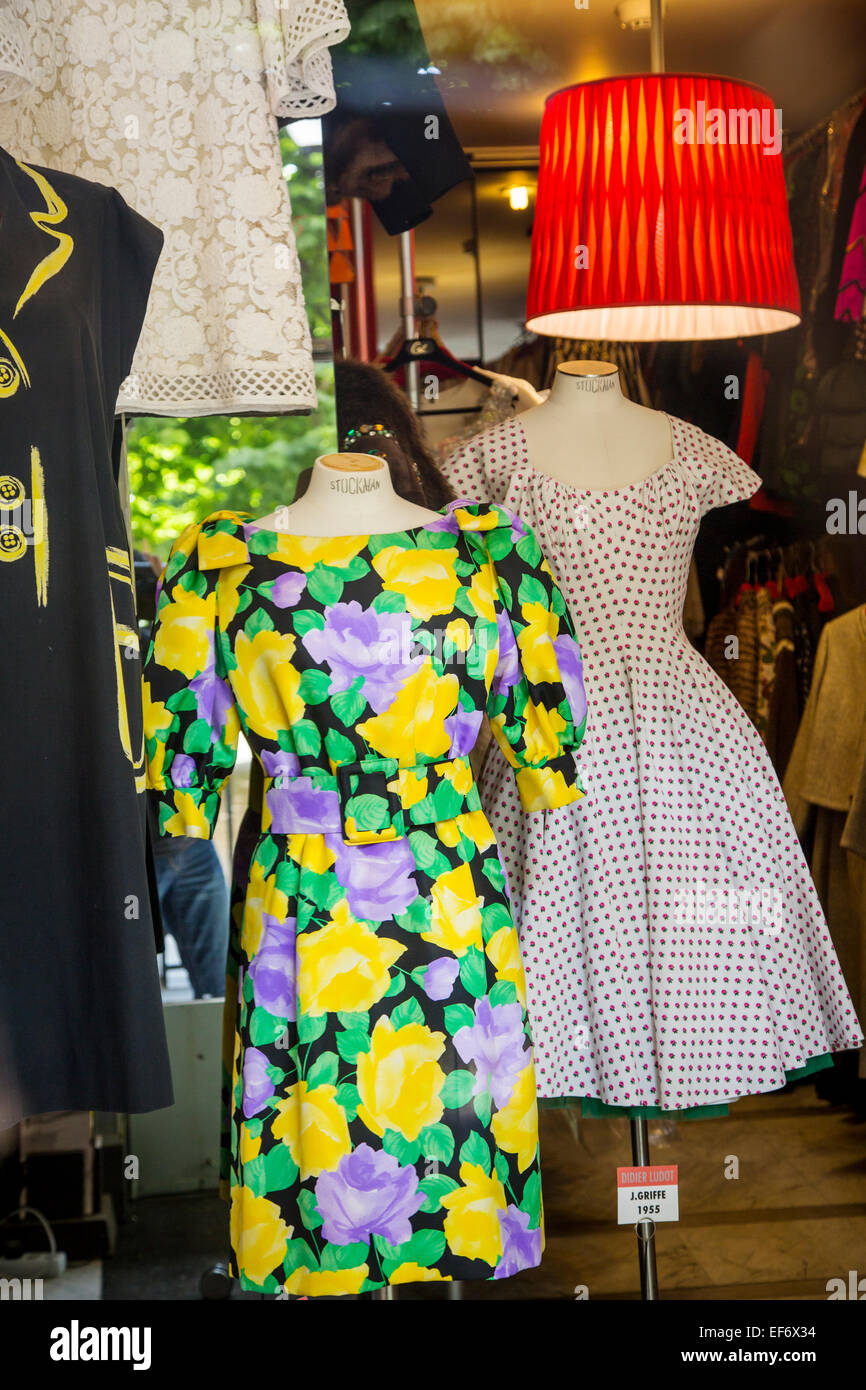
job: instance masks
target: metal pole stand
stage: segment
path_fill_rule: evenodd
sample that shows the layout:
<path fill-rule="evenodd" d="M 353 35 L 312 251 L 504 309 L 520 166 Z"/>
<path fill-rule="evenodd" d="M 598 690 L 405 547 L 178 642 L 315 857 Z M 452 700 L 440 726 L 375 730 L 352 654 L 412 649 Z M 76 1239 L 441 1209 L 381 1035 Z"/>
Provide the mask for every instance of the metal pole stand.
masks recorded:
<path fill-rule="evenodd" d="M 655 1234 L 655 1223 L 650 1219 L 641 1219 L 636 1225 L 642 1301 L 659 1300 L 658 1277 L 656 1263 Z M 633 1164 L 637 1167 L 650 1167 L 650 1161 L 647 1122 L 645 1118 L 634 1118 L 630 1120 L 631 1130 Z"/>

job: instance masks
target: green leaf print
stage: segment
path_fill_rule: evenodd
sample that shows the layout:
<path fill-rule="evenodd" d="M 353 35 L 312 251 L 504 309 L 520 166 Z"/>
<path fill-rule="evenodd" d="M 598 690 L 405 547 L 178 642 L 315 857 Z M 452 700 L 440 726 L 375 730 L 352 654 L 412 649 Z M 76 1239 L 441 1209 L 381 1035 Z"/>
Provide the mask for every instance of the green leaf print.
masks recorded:
<path fill-rule="evenodd" d="M 431 917 L 431 907 L 429 899 L 419 895 L 404 913 L 395 915 L 395 920 L 403 930 L 415 933 L 419 933 L 429 930 Z M 408 838 L 414 854 L 417 846 L 413 843 L 415 836 L 410 834 Z"/>
<path fill-rule="evenodd" d="M 525 1184 L 522 1199 L 519 1205 L 521 1210 L 530 1217 L 530 1227 L 537 1228 L 541 1223 L 541 1192 L 540 1177 L 538 1171 L 532 1171 Z"/>
<path fill-rule="evenodd" d="M 183 738 L 183 748 L 185 752 L 190 754 L 207 752 L 210 748 L 212 741 L 210 724 L 204 719 L 196 719 L 188 727 Z"/>
<path fill-rule="evenodd" d="M 194 592 L 199 598 L 204 598 L 207 592 L 207 580 L 204 574 L 199 571 L 187 570 L 180 578 L 178 582 L 178 586 L 188 592 Z"/>
<path fill-rule="evenodd" d="M 347 581 L 355 581 L 362 578 L 370 572 L 370 564 L 360 555 L 356 555 L 345 564 L 340 567 L 340 571 Z"/>
<path fill-rule="evenodd" d="M 367 1243 L 355 1242 L 350 1244 L 342 1246 L 330 1242 L 324 1249 L 321 1256 L 320 1268 L 324 1270 L 337 1271 L 356 1268 L 366 1262 L 369 1254 L 369 1247 Z"/>
<path fill-rule="evenodd" d="M 423 871 L 429 874 L 436 860 L 438 852 L 438 842 L 436 837 L 430 833 L 422 830 L 417 830 L 409 833 L 408 837 L 410 846 L 417 865 Z"/>
<path fill-rule="evenodd" d="M 253 1009 L 250 1021 L 250 1038 L 254 1046 L 274 1043 L 283 1033 L 287 1026 L 288 1020 L 268 1013 L 263 1007 L 259 1006 Z"/>
<path fill-rule="evenodd" d="M 287 1280 L 296 1270 L 303 1268 L 311 1271 L 319 1268 L 315 1253 L 308 1242 L 299 1237 L 288 1240 L 283 1266 L 284 1273 Z"/>
<path fill-rule="evenodd" d="M 343 1083 L 337 1087 L 336 1098 L 339 1105 L 343 1108 L 350 1123 L 355 1120 L 360 1102 L 360 1095 L 357 1087 L 350 1083 Z"/>
<path fill-rule="evenodd" d="M 518 601 L 521 606 L 532 604 L 539 605 L 547 611 L 548 605 L 548 593 L 547 588 L 542 581 L 533 576 L 524 574 L 521 578 L 518 593 Z"/>
<path fill-rule="evenodd" d="M 306 1072 L 305 1079 L 309 1088 L 313 1088 L 322 1085 L 336 1085 L 339 1072 L 339 1058 L 335 1052 L 327 1051 L 319 1055 L 313 1064 Z"/>
<path fill-rule="evenodd" d="M 274 622 L 270 615 L 264 607 L 258 607 L 247 620 L 243 629 L 247 638 L 251 640 L 261 631 L 274 631 Z"/>
<path fill-rule="evenodd" d="M 265 1177 L 267 1185 L 266 1192 L 271 1193 L 288 1189 L 297 1182 L 299 1175 L 299 1170 L 292 1158 L 288 1146 L 283 1143 L 279 1143 L 264 1156 Z"/>
<path fill-rule="evenodd" d="M 307 704 L 318 704 L 323 702 L 328 696 L 331 684 L 331 677 L 327 672 L 312 668 L 308 668 L 301 673 L 298 690 L 299 697 Z"/>
<path fill-rule="evenodd" d="M 335 715 L 345 726 L 354 728 L 367 706 L 366 700 L 360 692 L 360 687 L 363 683 L 363 677 L 357 677 L 349 690 L 337 693 L 331 697 L 330 704 L 331 709 Z"/>
<path fill-rule="evenodd" d="M 476 947 L 471 947 L 460 960 L 459 967 L 460 980 L 467 992 L 477 998 L 483 997 L 487 991 L 487 965 L 485 953 Z"/>
<path fill-rule="evenodd" d="M 268 1180 L 264 1156 L 259 1155 L 243 1164 L 242 1172 L 244 1185 L 257 1197 L 266 1196 L 268 1189 Z"/>
<path fill-rule="evenodd" d="M 393 591 L 383 590 L 374 597 L 371 607 L 378 613 L 394 613 L 406 611 L 405 599 L 403 595 Z"/>
<path fill-rule="evenodd" d="M 393 1008 L 390 1017 L 392 1026 L 395 1030 L 412 1023 L 425 1024 L 425 1016 L 423 1008 L 417 999 L 411 998 Z"/>
<path fill-rule="evenodd" d="M 328 910 L 345 895 L 345 890 L 332 873 L 325 872 L 320 874 L 306 868 L 302 870 L 303 890 L 304 897 L 311 900 L 319 911 Z"/>
<path fill-rule="evenodd" d="M 390 822 L 388 799 L 371 793 L 366 793 L 358 796 L 350 797 L 346 806 L 346 818 L 353 817 L 358 831 L 377 831 L 386 827 Z"/>
<path fill-rule="evenodd" d="M 453 1134 L 448 1126 L 440 1122 L 424 1127 L 421 1131 L 419 1138 L 422 1153 L 425 1158 L 449 1164 L 454 1154 L 455 1142 Z"/>
<path fill-rule="evenodd" d="M 421 1210 L 428 1213 L 435 1213 L 441 1205 L 441 1198 L 448 1193 L 458 1188 L 459 1184 L 456 1180 L 444 1174 L 435 1174 L 421 1180 L 418 1188 L 425 1194 L 425 1200 Z"/>
<path fill-rule="evenodd" d="M 439 1097 L 447 1109 L 456 1109 L 468 1104 L 471 1098 L 476 1079 L 474 1073 L 465 1069 L 457 1068 L 448 1074 Z"/>
<path fill-rule="evenodd" d="M 465 798 L 456 789 L 450 781 L 442 779 L 433 794 L 436 819 L 442 821 L 449 820 L 463 811 Z"/>
<path fill-rule="evenodd" d="M 505 881 L 504 872 L 498 856 L 494 855 L 484 859 L 481 866 L 481 870 L 496 891 L 503 892 L 505 888 Z"/>
<path fill-rule="evenodd" d="M 503 927 L 511 928 L 513 924 L 511 915 L 507 907 L 501 903 L 494 903 L 482 909 L 482 934 L 485 942 L 489 941 L 495 934 L 499 930 Z"/>
<path fill-rule="evenodd" d="M 250 532 L 247 543 L 250 554 L 267 555 L 277 550 L 278 546 L 278 533 L 273 530 L 263 530 Z"/>
<path fill-rule="evenodd" d="M 217 634 L 218 663 L 226 673 L 237 669 L 237 660 L 234 654 L 230 636 L 221 630 Z"/>
<path fill-rule="evenodd" d="M 359 1053 L 365 1053 L 370 1050 L 371 1042 L 369 1034 L 361 1029 L 350 1029 L 336 1035 L 336 1046 L 341 1057 L 348 1063 L 355 1063 Z"/>
<path fill-rule="evenodd" d="M 167 708 L 174 712 L 189 709 L 193 709 L 197 707 L 197 698 L 195 692 L 188 687 L 184 687 L 168 696 L 165 702 Z"/>
<path fill-rule="evenodd" d="M 259 845 L 256 850 L 254 863 L 259 866 L 265 876 L 269 875 L 276 861 L 279 852 L 275 841 L 269 834 Z"/>
<path fill-rule="evenodd" d="M 489 1126 L 492 1110 L 492 1098 L 489 1091 L 473 1097 L 473 1106 L 477 1117 L 485 1127 Z"/>
<path fill-rule="evenodd" d="M 518 1002 L 517 990 L 513 981 L 503 979 L 496 982 L 489 992 L 490 1005 L 505 1005 Z"/>
<path fill-rule="evenodd" d="M 302 1046 L 307 1045 L 317 1040 L 325 1030 L 327 1023 L 327 1014 L 317 1016 L 306 1013 L 300 1016 L 297 1026 L 299 1042 Z"/>
<path fill-rule="evenodd" d="M 397 1158 L 401 1165 L 406 1166 L 414 1165 L 418 1161 L 421 1152 L 419 1140 L 410 1141 L 398 1132 L 387 1128 L 382 1139 L 382 1146 L 385 1151 Z"/>
<path fill-rule="evenodd" d="M 307 590 L 312 598 L 327 607 L 337 603 L 343 594 L 344 580 L 340 571 L 317 562 L 308 575 Z"/>
<path fill-rule="evenodd" d="M 328 755 L 335 764 L 346 763 L 353 763 L 357 761 L 355 746 L 347 737 L 332 727 L 325 735 L 325 747 Z"/>
<path fill-rule="evenodd" d="M 542 561 L 542 552 L 536 537 L 533 532 L 528 532 L 518 540 L 515 548 L 519 556 L 532 568 L 537 568 Z"/>
<path fill-rule="evenodd" d="M 317 756 L 321 749 L 321 737 L 318 727 L 311 719 L 303 719 L 295 722 L 292 727 L 292 733 L 295 749 L 299 755 L 306 755 Z"/>
<path fill-rule="evenodd" d="M 475 1021 L 474 1010 L 467 1004 L 448 1005 L 444 1009 L 444 1018 L 446 1027 L 450 1035 L 454 1036 L 461 1027 L 472 1027 Z"/>
<path fill-rule="evenodd" d="M 504 1187 L 509 1181 L 510 1177 L 508 1161 L 501 1152 L 496 1151 L 494 1158 L 494 1167 L 496 1174 L 500 1181 Z"/>
<path fill-rule="evenodd" d="M 388 987 L 383 997 L 388 998 L 394 998 L 403 992 L 406 986 L 406 976 L 399 970 L 393 974 Z"/>
<path fill-rule="evenodd" d="M 325 625 L 325 616 L 321 611 L 308 609 L 295 609 L 292 615 L 292 624 L 298 636 L 304 636 L 311 630 L 323 630 Z"/>
<path fill-rule="evenodd" d="M 427 1230 L 416 1231 L 409 1240 L 396 1247 L 389 1245 L 381 1236 L 374 1236 L 374 1242 L 381 1256 L 385 1273 L 389 1274 L 400 1265 L 408 1262 L 415 1263 L 423 1267 L 430 1267 L 438 1262 L 446 1248 L 446 1239 L 443 1231 Z"/>
<path fill-rule="evenodd" d="M 501 528 L 489 533 L 486 541 L 488 552 L 494 561 L 501 560 L 512 551 L 512 542 L 510 529 Z"/>
<path fill-rule="evenodd" d="M 489 1146 L 480 1133 L 473 1131 L 461 1147 L 459 1157 L 461 1165 L 465 1163 L 481 1167 L 486 1175 L 490 1176 L 491 1166 L 491 1156 Z"/>
<path fill-rule="evenodd" d="M 314 1230 L 321 1226 L 324 1219 L 317 1209 L 314 1191 L 304 1188 L 298 1195 L 297 1202 L 303 1224 L 309 1230 Z"/>
<path fill-rule="evenodd" d="M 369 1031 L 369 1023 L 370 1025 L 369 1013 L 365 1011 L 348 1011 L 342 1010 L 337 1012 L 337 1018 L 341 1026 L 345 1029 L 359 1029 L 363 1031 Z"/>

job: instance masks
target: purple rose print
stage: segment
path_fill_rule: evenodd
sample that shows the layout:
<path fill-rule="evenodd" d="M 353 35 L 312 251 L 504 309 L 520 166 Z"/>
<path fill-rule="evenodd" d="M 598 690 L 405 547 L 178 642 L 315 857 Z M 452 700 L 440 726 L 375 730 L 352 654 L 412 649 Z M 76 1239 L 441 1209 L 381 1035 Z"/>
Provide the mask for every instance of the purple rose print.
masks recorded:
<path fill-rule="evenodd" d="M 346 845 L 340 833 L 325 834 L 325 843 L 335 856 L 335 873 L 345 892 L 352 915 L 363 920 L 385 921 L 405 911 L 419 894 L 414 875 L 416 864 L 408 839 L 404 838 L 365 845 Z"/>
<path fill-rule="evenodd" d="M 332 675 L 331 695 L 348 690 L 357 677 L 363 677 L 363 696 L 376 714 L 381 713 L 388 708 L 405 682 L 424 661 L 421 653 L 412 654 L 413 643 L 411 617 L 408 613 L 380 613 L 372 607 L 365 609 L 355 600 L 335 604 L 328 609 L 324 629 L 310 629 L 300 640 L 312 659 L 328 666 Z"/>
<path fill-rule="evenodd" d="M 527 534 L 527 527 L 520 517 L 515 513 L 510 513 L 511 523 L 511 533 L 512 541 L 515 545 L 523 536 Z"/>
<path fill-rule="evenodd" d="M 243 1113 L 245 1118 L 250 1118 L 262 1109 L 273 1095 L 275 1090 L 274 1083 L 267 1075 L 268 1059 L 262 1051 L 254 1047 L 249 1047 L 245 1050 L 243 1065 Z"/>
<path fill-rule="evenodd" d="M 449 757 L 466 756 L 475 745 L 483 716 L 483 710 L 466 710 L 459 706 L 457 710 L 444 721 L 445 730 L 450 739 Z"/>
<path fill-rule="evenodd" d="M 247 971 L 253 982 L 255 1005 L 263 1007 L 268 1013 L 295 1022 L 297 1009 L 296 970 L 296 919 L 292 917 L 282 923 L 268 913 L 263 913 L 264 934 L 259 948 Z"/>
<path fill-rule="evenodd" d="M 477 1076 L 473 1094 L 478 1095 L 490 1089 L 495 1105 L 500 1108 L 507 1104 L 519 1076 L 529 1062 L 530 1053 L 523 1027 L 523 1012 L 520 1003 L 492 1005 L 486 995 L 475 1003 L 475 1024 L 462 1026 L 454 1036 L 454 1047 L 463 1061 L 475 1063 Z"/>
<path fill-rule="evenodd" d="M 299 571 L 287 570 L 274 581 L 271 592 L 271 599 L 274 605 L 281 609 L 293 607 L 298 603 L 306 584 L 306 574 Z"/>
<path fill-rule="evenodd" d="M 502 694 L 515 685 L 520 678 L 520 667 L 517 645 L 509 615 L 501 609 L 497 614 L 497 624 L 499 640 L 499 648 L 497 664 L 491 686 L 491 693 L 495 695 Z"/>
<path fill-rule="evenodd" d="M 265 776 L 269 778 L 287 778 L 297 776 L 300 768 L 300 762 L 297 754 L 282 749 L 275 752 L 264 750 L 261 755 L 262 764 Z"/>
<path fill-rule="evenodd" d="M 323 1219 L 322 1232 L 326 1240 L 341 1245 L 369 1241 L 373 1235 L 379 1234 L 393 1246 L 410 1239 L 412 1233 L 410 1218 L 422 1207 L 424 1195 L 419 1189 L 419 1179 L 414 1168 L 400 1165 L 396 1157 L 363 1143 L 342 1158 L 335 1171 L 322 1173 L 315 1185 L 316 1202 Z"/>
<path fill-rule="evenodd" d="M 513 1205 L 509 1205 L 506 1210 L 498 1212 L 503 1249 L 502 1256 L 495 1270 L 494 1278 L 498 1279 L 512 1276 L 525 1269 L 536 1267 L 541 1262 L 542 1246 L 541 1228 L 529 1229 L 529 1215 Z"/>
<path fill-rule="evenodd" d="M 235 703 L 230 687 L 216 672 L 214 653 L 214 635 L 211 631 L 207 634 L 208 648 L 208 655 L 206 664 L 201 674 L 190 681 L 190 688 L 196 696 L 197 717 L 206 721 L 210 725 L 212 742 L 216 743 L 221 736 L 229 711 Z"/>
<path fill-rule="evenodd" d="M 184 789 L 193 786 L 195 779 L 195 765 L 194 760 L 191 756 L 181 753 L 176 753 L 171 763 L 170 770 L 170 776 L 172 784 L 175 788 Z"/>
<path fill-rule="evenodd" d="M 431 963 L 425 971 L 422 982 L 424 990 L 430 1000 L 438 1002 L 449 998 L 453 990 L 454 984 L 459 973 L 459 963 L 453 958 L 443 957 Z"/>
<path fill-rule="evenodd" d="M 587 713 L 587 704 L 582 675 L 582 663 L 579 647 L 575 639 L 567 634 L 560 634 L 553 643 L 563 685 L 572 714 L 573 722 L 576 728 L 581 725 Z"/>

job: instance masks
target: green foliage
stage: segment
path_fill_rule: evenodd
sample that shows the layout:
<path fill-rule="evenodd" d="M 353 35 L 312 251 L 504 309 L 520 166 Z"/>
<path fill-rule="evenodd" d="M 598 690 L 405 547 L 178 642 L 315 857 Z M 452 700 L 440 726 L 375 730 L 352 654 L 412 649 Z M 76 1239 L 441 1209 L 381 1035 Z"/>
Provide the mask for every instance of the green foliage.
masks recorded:
<path fill-rule="evenodd" d="M 323 363 L 316 368 L 319 409 L 311 415 L 255 416 L 210 416 L 187 419 L 142 416 L 131 422 L 128 439 L 133 534 L 137 543 L 165 559 L 173 540 L 191 522 L 200 520 L 217 509 L 241 510 L 259 517 L 292 500 L 298 476 L 319 455 L 337 447 L 332 365 Z M 330 350 L 330 310 L 321 148 L 297 146 L 285 130 L 281 133 L 281 146 L 292 205 L 292 219 L 301 266 L 308 317 L 316 348 Z"/>

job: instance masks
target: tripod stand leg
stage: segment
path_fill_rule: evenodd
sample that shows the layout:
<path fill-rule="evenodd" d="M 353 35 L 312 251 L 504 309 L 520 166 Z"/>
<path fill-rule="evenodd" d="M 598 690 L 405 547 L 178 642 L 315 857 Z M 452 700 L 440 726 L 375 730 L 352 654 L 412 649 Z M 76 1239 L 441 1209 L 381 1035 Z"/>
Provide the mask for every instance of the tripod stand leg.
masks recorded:
<path fill-rule="evenodd" d="M 646 1301 L 658 1300 L 659 1296 L 655 1243 L 655 1224 L 652 1220 L 644 1219 L 636 1224 L 642 1299 Z M 637 1167 L 648 1167 L 650 1163 L 647 1122 L 644 1117 L 630 1120 L 633 1164 Z"/>

